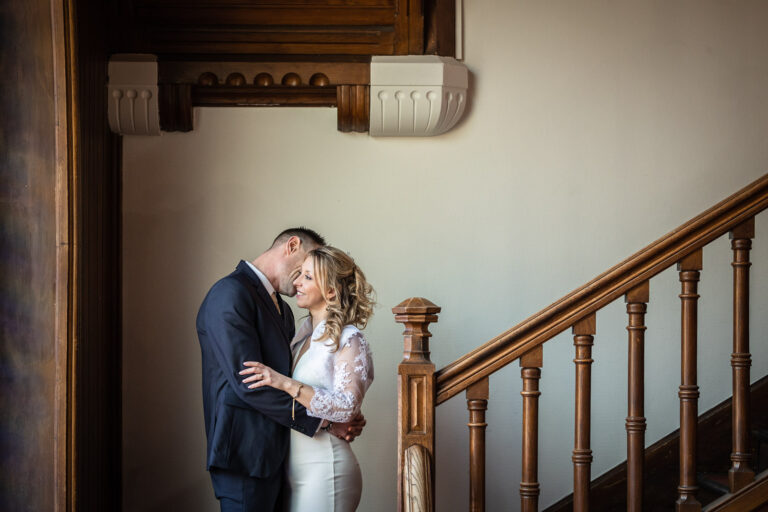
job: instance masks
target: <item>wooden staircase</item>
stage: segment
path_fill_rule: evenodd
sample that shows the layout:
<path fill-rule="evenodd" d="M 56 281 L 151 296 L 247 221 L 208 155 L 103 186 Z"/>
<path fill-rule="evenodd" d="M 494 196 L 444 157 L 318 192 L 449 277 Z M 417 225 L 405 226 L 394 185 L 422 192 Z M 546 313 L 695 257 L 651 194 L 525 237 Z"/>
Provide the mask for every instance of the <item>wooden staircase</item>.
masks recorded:
<path fill-rule="evenodd" d="M 592 345 L 596 330 L 595 314 L 607 305 L 624 296 L 628 318 L 628 399 L 626 423 L 627 455 L 625 483 L 626 511 L 644 510 L 645 429 L 644 402 L 644 350 L 645 316 L 650 296 L 649 279 L 676 264 L 681 285 L 681 381 L 680 386 L 679 477 L 667 484 L 672 488 L 676 511 L 754 510 L 768 503 L 768 470 L 756 474 L 750 443 L 749 266 L 756 215 L 768 208 L 768 174 L 536 314 L 438 371 L 430 359 L 428 324 L 436 322 L 440 307 L 423 298 L 410 298 L 393 308 L 396 321 L 404 324 L 404 358 L 398 368 L 398 511 L 434 511 L 435 467 L 435 408 L 464 390 L 469 414 L 470 462 L 470 511 L 485 511 L 485 415 L 489 394 L 489 375 L 515 361 L 520 361 L 522 382 L 522 480 L 520 484 L 520 511 L 534 511 L 539 509 L 538 452 L 538 388 L 543 362 L 542 344 L 571 327 L 575 346 L 575 404 L 573 464 L 573 511 L 590 510 L 591 462 L 590 434 Z M 702 268 L 702 247 L 729 232 L 733 257 L 733 348 L 731 358 L 733 381 L 731 445 L 727 476 L 727 493 L 702 507 L 696 456 L 699 388 L 697 384 L 698 282 Z"/>
<path fill-rule="evenodd" d="M 697 426 L 697 480 L 699 487 L 697 498 L 703 505 L 707 505 L 730 492 L 728 478 L 732 432 L 732 400 L 729 398 L 700 416 Z M 677 488 L 668 482 L 675 482 L 679 474 L 679 449 L 680 431 L 676 430 L 645 449 L 643 506 L 647 510 L 670 510 L 676 498 Z M 750 441 L 753 457 L 753 468 L 758 473 L 768 468 L 768 406 L 768 375 L 752 385 L 749 414 L 752 426 Z M 626 510 L 626 495 L 627 463 L 623 462 L 592 481 L 590 489 L 590 507 L 601 512 L 617 512 Z M 573 494 L 547 508 L 545 512 L 565 512 L 573 509 Z"/>

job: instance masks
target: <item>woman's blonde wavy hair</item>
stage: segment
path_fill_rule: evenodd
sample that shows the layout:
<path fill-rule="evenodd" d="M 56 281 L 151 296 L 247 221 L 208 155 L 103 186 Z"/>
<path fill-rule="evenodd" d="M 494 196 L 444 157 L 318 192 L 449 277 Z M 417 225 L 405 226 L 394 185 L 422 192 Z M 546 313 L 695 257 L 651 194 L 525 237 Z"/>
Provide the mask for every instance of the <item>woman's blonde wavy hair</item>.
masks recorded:
<path fill-rule="evenodd" d="M 311 251 L 308 256 L 312 258 L 315 280 L 327 305 L 328 316 L 326 321 L 325 332 L 317 341 L 328 339 L 334 351 L 338 349 L 340 334 L 344 327 L 351 324 L 361 329 L 365 328 L 369 319 L 372 315 L 375 302 L 373 297 L 374 291 L 371 285 L 367 281 L 364 274 L 349 255 L 337 248 L 330 246 L 323 246 Z M 332 289 L 334 293 L 333 298 L 329 298 L 329 293 Z"/>

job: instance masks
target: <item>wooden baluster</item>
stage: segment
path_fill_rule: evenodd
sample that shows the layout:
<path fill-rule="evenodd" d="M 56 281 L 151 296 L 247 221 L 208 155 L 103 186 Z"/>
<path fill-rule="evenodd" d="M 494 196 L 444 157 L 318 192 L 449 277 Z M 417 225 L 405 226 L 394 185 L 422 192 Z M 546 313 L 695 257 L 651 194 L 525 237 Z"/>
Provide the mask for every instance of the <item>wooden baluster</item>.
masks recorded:
<path fill-rule="evenodd" d="M 470 462 L 470 512 L 485 512 L 485 432 L 487 424 L 485 418 L 489 394 L 489 379 L 486 377 L 467 388 L 466 395 L 469 414 Z"/>
<path fill-rule="evenodd" d="M 681 342 L 682 346 L 681 363 L 681 385 L 679 389 L 680 407 L 680 480 L 676 505 L 676 511 L 701 511 L 701 506 L 695 496 L 697 490 L 696 479 L 696 438 L 699 390 L 697 384 L 697 301 L 699 297 L 697 287 L 702 267 L 702 250 L 698 249 L 679 262 L 678 268 L 681 285 Z"/>
<path fill-rule="evenodd" d="M 437 322 L 437 314 L 442 309 L 424 298 L 410 298 L 392 309 L 396 322 L 404 324 L 404 357 L 398 368 L 398 511 L 419 510 L 425 512 L 434 512 L 434 493 L 435 393 L 434 364 L 430 361 L 429 342 L 431 334 L 428 330 L 429 323 Z"/>
<path fill-rule="evenodd" d="M 749 415 L 749 400 L 751 356 L 749 350 L 749 271 L 750 263 L 749 254 L 754 236 L 754 217 L 730 231 L 731 244 L 733 252 L 733 280 L 734 284 L 733 313 L 733 351 L 731 359 L 733 387 L 732 416 L 732 440 L 731 467 L 729 471 L 729 483 L 731 492 L 736 492 L 754 480 L 755 473 L 750 466 L 751 456 L 749 441 L 750 420 Z"/>
<path fill-rule="evenodd" d="M 649 282 L 646 281 L 624 295 L 627 306 L 628 322 L 628 413 L 626 420 L 627 444 L 627 512 L 642 512 L 644 458 L 644 447 L 646 424 L 646 420 L 644 416 L 644 334 L 646 329 L 644 322 L 649 296 Z"/>
<path fill-rule="evenodd" d="M 591 366 L 592 362 L 591 353 L 596 327 L 595 313 L 574 324 L 572 329 L 574 337 L 575 353 L 575 445 L 572 458 L 573 464 L 574 491 L 573 496 L 573 510 L 577 512 L 584 512 L 589 510 L 590 469 L 593 457 L 590 447 L 591 393 Z"/>
<path fill-rule="evenodd" d="M 520 486 L 521 512 L 534 512 L 538 511 L 539 484 L 537 480 L 538 460 L 538 411 L 539 383 L 543 361 L 543 350 L 540 345 L 525 354 L 520 358 L 521 374 L 523 385 L 521 394 L 523 398 L 522 468 L 522 480 Z"/>

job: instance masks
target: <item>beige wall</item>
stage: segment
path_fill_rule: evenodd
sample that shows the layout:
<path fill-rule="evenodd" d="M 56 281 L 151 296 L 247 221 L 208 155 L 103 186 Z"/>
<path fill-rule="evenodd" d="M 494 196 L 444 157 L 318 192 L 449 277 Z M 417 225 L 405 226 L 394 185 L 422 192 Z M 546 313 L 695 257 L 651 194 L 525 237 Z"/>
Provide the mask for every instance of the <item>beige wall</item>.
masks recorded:
<path fill-rule="evenodd" d="M 440 367 L 533 313 L 768 171 L 768 6 L 761 2 L 530 2 L 465 2 L 466 62 L 472 73 L 470 110 L 461 125 L 444 136 L 428 139 L 378 139 L 335 131 L 334 109 L 197 109 L 194 132 L 124 140 L 124 498 L 126 512 L 182 507 L 191 510 L 217 510 L 204 465 L 204 438 L 200 393 L 200 356 L 194 328 L 195 313 L 208 287 L 243 258 L 254 258 L 281 228 L 307 223 L 354 256 L 377 289 L 380 307 L 366 332 L 374 349 L 376 379 L 364 407 L 370 426 L 354 445 L 365 479 L 362 511 L 390 511 L 395 505 L 395 376 L 402 349 L 401 326 L 394 323 L 390 308 L 408 296 L 425 296 L 444 308 L 433 337 L 433 359 Z M 619 301 L 600 313 L 594 354 L 593 439 L 595 477 L 624 458 L 626 336 L 624 306 Z M 541 460 L 542 504 L 551 504 L 569 491 L 571 485 L 573 346 L 565 334 L 545 346 L 541 403 Z M 647 353 L 648 441 L 655 441 L 676 427 L 679 374 L 677 277 L 671 270 L 652 280 Z M 729 395 L 730 275 L 728 242 L 724 238 L 705 251 L 701 307 L 701 411 Z M 491 378 L 488 469 L 489 507 L 514 509 L 518 502 L 520 427 L 519 371 L 516 363 Z M 467 499 L 465 404 L 459 396 L 438 409 L 438 510 L 461 510 Z M 752 326 L 755 340 L 753 378 L 768 373 L 767 320 L 756 314 Z M 768 216 L 759 217 L 754 256 L 768 262 Z M 768 273 L 764 264 L 752 267 L 756 300 L 768 301 Z"/>

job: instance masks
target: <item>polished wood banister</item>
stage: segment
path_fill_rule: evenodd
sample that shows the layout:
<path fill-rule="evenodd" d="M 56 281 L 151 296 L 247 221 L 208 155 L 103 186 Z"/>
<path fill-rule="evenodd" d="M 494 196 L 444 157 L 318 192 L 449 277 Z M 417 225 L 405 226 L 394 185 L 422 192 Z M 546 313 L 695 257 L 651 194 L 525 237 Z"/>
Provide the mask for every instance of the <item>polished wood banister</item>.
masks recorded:
<path fill-rule="evenodd" d="M 574 362 L 576 366 L 575 373 L 575 404 L 573 466 L 574 496 L 574 512 L 587 512 L 589 508 L 589 490 L 591 478 L 591 465 L 593 458 L 590 446 L 591 412 L 591 381 L 592 349 L 596 332 L 596 318 L 594 313 L 573 326 L 574 344 L 576 351 Z"/>
<path fill-rule="evenodd" d="M 646 281 L 625 295 L 625 301 L 627 305 L 628 324 L 627 328 L 628 334 L 628 413 L 625 423 L 627 438 L 627 512 L 642 512 L 643 508 L 645 431 L 646 427 L 646 420 L 644 414 L 644 397 L 645 367 L 644 363 L 645 325 L 645 317 L 650 296 L 650 282 Z"/>
<path fill-rule="evenodd" d="M 436 405 L 440 404 L 572 326 L 712 241 L 768 208 L 768 174 L 663 237 L 556 302 L 450 364 L 436 372 Z"/>
<path fill-rule="evenodd" d="M 698 489 L 696 477 L 696 447 L 699 388 L 697 384 L 698 297 L 697 291 L 703 259 L 702 250 L 697 250 L 684 258 L 678 265 L 679 277 L 681 284 L 681 292 L 679 296 L 681 301 L 681 383 L 679 387 L 680 415 L 679 475 L 678 498 L 675 504 L 677 512 L 697 512 L 701 510 L 701 505 L 695 496 Z"/>
<path fill-rule="evenodd" d="M 730 236 L 733 255 L 733 350 L 731 358 L 733 399 L 731 467 L 729 471 L 729 488 L 732 493 L 741 490 L 753 480 L 755 474 L 750 464 L 752 458 L 749 440 L 749 396 L 751 355 L 749 351 L 749 269 L 751 265 L 749 255 L 755 233 L 755 223 L 753 218 L 731 230 Z"/>

